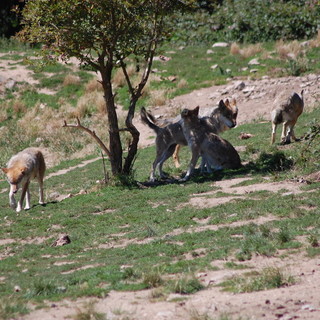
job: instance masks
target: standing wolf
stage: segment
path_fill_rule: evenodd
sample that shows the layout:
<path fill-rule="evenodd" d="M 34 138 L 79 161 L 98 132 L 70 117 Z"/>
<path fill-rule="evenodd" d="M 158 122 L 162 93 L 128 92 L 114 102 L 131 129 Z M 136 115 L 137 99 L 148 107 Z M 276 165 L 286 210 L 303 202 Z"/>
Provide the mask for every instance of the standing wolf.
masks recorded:
<path fill-rule="evenodd" d="M 158 168 L 159 172 L 161 178 L 166 178 L 162 170 L 163 163 L 170 157 L 174 155 L 176 166 L 179 166 L 178 150 L 176 149 L 177 145 L 187 145 L 188 143 L 183 133 L 182 126 L 182 119 L 176 122 L 170 123 L 164 127 L 158 126 L 154 117 L 143 108 L 141 110 L 141 120 L 156 132 L 156 158 L 153 163 L 150 178 L 150 182 L 155 180 L 156 169 Z M 236 120 L 238 112 L 235 99 L 232 100 L 231 105 L 228 99 L 225 102 L 221 100 L 218 107 L 213 110 L 210 116 L 200 118 L 201 125 L 209 132 L 218 134 L 237 125 Z"/>
<path fill-rule="evenodd" d="M 241 161 L 239 155 L 233 146 L 226 140 L 211 132 L 205 127 L 202 124 L 198 116 L 199 110 L 199 106 L 192 110 L 185 109 L 181 112 L 182 124 L 182 128 L 184 135 L 191 150 L 192 156 L 187 173 L 181 181 L 185 181 L 189 179 L 193 172 L 199 157 L 202 156 L 202 170 L 205 164 L 209 174 L 213 169 L 217 170 L 226 169 L 237 169 L 241 167 Z"/>
<path fill-rule="evenodd" d="M 299 140 L 295 136 L 294 131 L 294 127 L 299 117 L 303 111 L 304 105 L 304 99 L 303 94 L 304 90 L 301 91 L 301 96 L 294 92 L 284 101 L 280 103 L 277 107 L 272 110 L 271 115 L 272 128 L 271 145 L 275 142 L 276 129 L 277 125 L 283 123 L 281 138 L 281 143 L 290 143 L 291 137 L 296 141 Z"/>
<path fill-rule="evenodd" d="M 10 206 L 18 212 L 21 211 L 24 199 L 26 198 L 25 210 L 30 209 L 30 195 L 29 188 L 30 180 L 37 178 L 39 185 L 39 203 L 42 204 L 44 203 L 43 189 L 43 181 L 46 167 L 43 155 L 39 149 L 35 148 L 28 148 L 13 156 L 9 161 L 6 168 L 2 168 L 2 170 L 6 175 L 8 181 L 10 185 L 9 200 Z M 14 196 L 17 192 L 19 188 L 19 185 L 22 185 L 22 190 L 20 199 L 17 204 Z"/>

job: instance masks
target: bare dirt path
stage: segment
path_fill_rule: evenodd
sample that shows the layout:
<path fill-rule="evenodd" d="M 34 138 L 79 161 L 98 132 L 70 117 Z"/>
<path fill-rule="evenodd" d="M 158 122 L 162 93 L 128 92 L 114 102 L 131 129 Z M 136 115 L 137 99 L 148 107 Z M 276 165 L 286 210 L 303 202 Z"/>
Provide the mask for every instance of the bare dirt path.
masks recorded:
<path fill-rule="evenodd" d="M 185 95 L 179 96 L 169 101 L 166 105 L 151 109 L 152 113 L 158 118 L 163 119 L 168 119 L 173 118 L 184 108 L 194 108 L 200 105 L 200 114 L 208 114 L 218 103 L 221 99 L 232 98 L 236 98 L 239 111 L 237 120 L 238 125 L 254 121 L 270 121 L 270 110 L 276 105 L 280 97 L 287 97 L 294 91 L 300 93 L 304 89 L 305 108 L 305 112 L 312 110 L 320 99 L 320 75 L 311 74 L 303 77 L 287 77 L 274 79 L 267 77 L 257 80 L 231 80 L 228 84 L 219 86 L 214 86 L 197 90 Z M 139 116 L 135 116 L 134 122 L 141 134 L 139 143 L 140 147 L 151 145 L 154 143 L 154 132 L 145 125 L 141 123 Z"/>

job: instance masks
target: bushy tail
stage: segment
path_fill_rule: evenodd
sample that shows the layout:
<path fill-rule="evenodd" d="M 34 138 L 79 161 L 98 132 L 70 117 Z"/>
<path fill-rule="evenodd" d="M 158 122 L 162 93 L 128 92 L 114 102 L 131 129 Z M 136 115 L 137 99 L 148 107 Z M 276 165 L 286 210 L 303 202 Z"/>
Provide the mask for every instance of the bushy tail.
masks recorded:
<path fill-rule="evenodd" d="M 154 117 L 149 113 L 148 113 L 144 107 L 142 107 L 140 112 L 141 120 L 146 124 L 153 130 L 157 133 L 161 128 L 154 123 L 156 121 Z"/>

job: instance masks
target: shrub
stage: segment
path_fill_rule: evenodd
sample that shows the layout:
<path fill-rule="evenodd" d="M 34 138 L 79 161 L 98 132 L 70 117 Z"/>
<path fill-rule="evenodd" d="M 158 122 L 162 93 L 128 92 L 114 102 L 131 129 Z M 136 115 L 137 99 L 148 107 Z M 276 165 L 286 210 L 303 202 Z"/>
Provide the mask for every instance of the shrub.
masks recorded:
<path fill-rule="evenodd" d="M 259 157 L 256 162 L 256 166 L 259 171 L 265 172 L 282 171 L 290 169 L 293 165 L 293 161 L 292 159 L 287 157 L 284 153 L 280 151 L 277 151 L 273 153 L 267 153 L 265 152 L 261 153 Z"/>
<path fill-rule="evenodd" d="M 317 34 L 318 28 L 320 24 L 320 7 L 315 0 L 295 0 L 291 1 L 273 0 L 235 0 L 233 1 L 224 1 L 221 6 L 216 8 L 212 15 L 207 11 L 203 11 L 199 10 L 190 14 L 176 15 L 172 20 L 172 41 L 185 44 L 195 44 L 204 43 L 209 44 L 215 41 L 227 41 L 232 42 L 236 41 L 253 43 L 274 40 L 284 39 L 289 40 L 309 38 Z"/>
<path fill-rule="evenodd" d="M 320 8 L 311 1 L 296 0 L 288 2 L 279 0 L 275 1 L 253 0 L 248 1 L 244 0 L 237 0 L 233 1 L 225 1 L 218 11 L 212 16 L 219 27 L 219 32 L 227 41 L 257 42 L 281 39 L 287 39 L 289 40 L 307 38 L 311 37 L 316 34 L 320 20 Z"/>

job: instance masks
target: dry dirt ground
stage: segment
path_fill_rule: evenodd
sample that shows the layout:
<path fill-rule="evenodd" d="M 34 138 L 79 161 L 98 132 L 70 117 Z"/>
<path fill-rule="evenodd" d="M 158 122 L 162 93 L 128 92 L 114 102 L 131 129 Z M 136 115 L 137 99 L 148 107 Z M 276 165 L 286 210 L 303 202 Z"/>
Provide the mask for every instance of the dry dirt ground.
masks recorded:
<path fill-rule="evenodd" d="M 80 299 L 76 301 L 47 302 L 48 308 L 32 311 L 29 315 L 18 318 L 21 320 L 59 320 L 72 318 L 79 310 L 86 309 L 85 304 L 92 300 L 96 311 L 106 314 L 106 319 L 149 320 L 167 320 L 190 319 L 198 320 L 221 319 L 221 315 L 228 315 L 229 319 L 281 319 L 286 320 L 293 319 L 320 320 L 320 258 L 307 258 L 304 254 L 290 255 L 283 258 L 281 251 L 276 256 L 272 257 L 257 256 L 243 263 L 258 271 L 266 267 L 279 267 L 286 273 L 294 276 L 296 283 L 288 287 L 251 293 L 234 294 L 221 291 L 221 287 L 213 286 L 230 276 L 240 274 L 244 270 L 233 270 L 225 269 L 224 264 L 228 261 L 213 261 L 212 265 L 219 270 L 196 274 L 198 278 L 209 287 L 193 295 L 185 296 L 172 294 L 162 301 L 154 301 L 151 297 L 151 289 L 137 292 L 118 292 L 112 291 L 105 299 Z M 239 110 L 238 123 L 268 120 L 271 108 L 279 95 L 288 94 L 293 91 L 300 92 L 304 88 L 306 111 L 311 110 L 319 100 L 320 92 L 319 75 L 311 75 L 303 77 L 292 77 L 272 79 L 266 77 L 260 80 L 231 80 L 227 85 L 211 87 L 195 91 L 189 94 L 174 98 L 165 105 L 151 110 L 155 116 L 164 119 L 176 116 L 182 108 L 193 108 L 199 105 L 202 113 L 208 112 L 222 99 L 236 97 Z M 289 193 L 295 194 L 299 193 L 301 184 L 292 182 L 283 183 L 267 183 L 251 186 L 241 187 L 232 187 L 240 182 L 239 179 L 218 182 L 221 191 L 231 193 L 235 195 L 227 198 L 210 197 L 214 192 L 196 197 L 190 198 L 190 205 L 201 207 L 211 207 L 249 194 L 253 190 L 268 190 L 275 193 L 280 189 L 286 188 Z M 134 122 L 141 133 L 140 147 L 145 147 L 154 143 L 154 133 L 136 117 Z M 12 78 L 18 82 L 27 79 L 33 81 L 27 70 L 8 70 L 0 75 L 6 79 Z M 175 234 L 182 232 L 199 232 L 205 229 L 217 229 L 224 226 L 207 225 L 205 221 L 198 221 L 198 227 L 190 230 L 176 230 Z M 277 218 L 270 216 L 255 220 L 247 221 L 261 224 Z M 130 243 L 110 243 L 109 246 L 125 246 Z"/>

